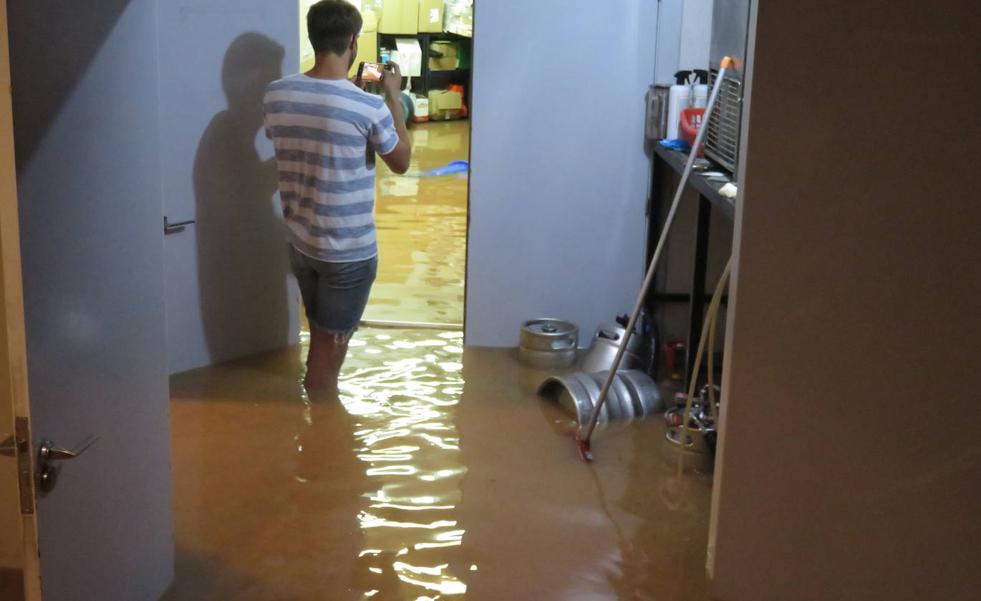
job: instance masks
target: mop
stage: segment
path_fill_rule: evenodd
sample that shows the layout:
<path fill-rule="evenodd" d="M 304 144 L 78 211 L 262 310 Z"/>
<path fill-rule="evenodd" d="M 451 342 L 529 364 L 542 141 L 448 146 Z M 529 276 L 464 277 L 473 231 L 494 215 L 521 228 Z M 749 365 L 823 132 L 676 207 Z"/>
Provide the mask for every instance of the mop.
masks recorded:
<path fill-rule="evenodd" d="M 585 426 L 576 432 L 576 442 L 581 459 L 586 462 L 592 461 L 593 457 L 590 442 L 613 381 L 616 375 L 641 313 L 647 292 L 653 281 L 657 266 L 696 159 L 708 128 L 707 121 L 699 129 L 693 144 L 658 242 L 624 335 L 622 336 L 617 353 L 607 375 L 589 419 Z M 732 64 L 732 59 L 728 56 L 723 58 L 705 110 L 705 115 L 711 115 L 718 97 L 726 72 Z"/>

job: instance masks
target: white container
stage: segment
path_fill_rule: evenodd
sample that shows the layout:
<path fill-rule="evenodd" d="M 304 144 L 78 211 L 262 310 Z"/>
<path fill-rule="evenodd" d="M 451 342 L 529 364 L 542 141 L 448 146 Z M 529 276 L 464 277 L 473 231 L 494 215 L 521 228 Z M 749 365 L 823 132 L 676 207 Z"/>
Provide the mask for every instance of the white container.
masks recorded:
<path fill-rule="evenodd" d="M 668 109 L 667 118 L 667 139 L 675 139 L 679 138 L 679 128 L 680 118 L 682 110 L 689 107 L 690 95 L 690 86 L 686 85 L 672 85 L 669 91 Z"/>
<path fill-rule="evenodd" d="M 694 99 L 691 105 L 695 108 L 705 108 L 707 104 L 709 90 L 709 86 L 706 84 L 698 84 L 692 87 L 694 94 Z"/>
<path fill-rule="evenodd" d="M 413 97 L 415 112 L 414 118 L 416 122 L 424 122 L 429 120 L 429 99 L 421 95 L 417 95 Z"/>
<path fill-rule="evenodd" d="M 397 58 L 393 55 L 391 60 L 395 62 L 399 65 L 401 73 L 404 77 L 417 77 L 421 76 L 422 50 L 419 41 L 415 39 L 403 38 L 396 38 L 397 54 Z"/>

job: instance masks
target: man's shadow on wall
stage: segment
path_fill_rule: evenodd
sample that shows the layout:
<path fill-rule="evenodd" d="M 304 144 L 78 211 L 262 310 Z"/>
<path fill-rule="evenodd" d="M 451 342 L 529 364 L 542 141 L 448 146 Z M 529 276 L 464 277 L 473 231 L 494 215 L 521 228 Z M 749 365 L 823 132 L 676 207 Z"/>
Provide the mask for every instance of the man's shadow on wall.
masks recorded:
<path fill-rule="evenodd" d="M 199 287 L 204 330 L 211 360 L 217 362 L 285 346 L 289 343 L 290 305 L 289 270 L 285 235 L 276 193 L 278 177 L 274 158 L 263 160 L 256 148 L 256 137 L 263 129 L 263 96 L 266 85 L 282 76 L 283 47 L 266 36 L 256 33 L 245 33 L 234 40 L 225 54 L 222 71 L 222 84 L 229 108 L 214 116 L 204 133 L 198 147 L 194 164 L 193 181 L 196 198 L 196 225 Z"/>

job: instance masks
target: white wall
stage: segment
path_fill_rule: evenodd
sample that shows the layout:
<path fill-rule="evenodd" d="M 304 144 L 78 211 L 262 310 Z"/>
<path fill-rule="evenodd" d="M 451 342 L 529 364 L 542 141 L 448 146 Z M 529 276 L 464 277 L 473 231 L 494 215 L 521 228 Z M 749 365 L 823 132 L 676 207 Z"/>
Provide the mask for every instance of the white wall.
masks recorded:
<path fill-rule="evenodd" d="M 656 41 L 656 82 L 660 84 L 674 83 L 673 74 L 679 70 L 704 69 L 708 68 L 711 37 L 712 13 L 714 0 L 657 0 L 655 3 L 660 14 L 660 24 Z"/>
<path fill-rule="evenodd" d="M 298 15 L 299 31 L 299 38 L 300 44 L 299 49 L 300 65 L 310 65 L 315 58 L 315 54 L 312 45 L 309 40 L 307 32 L 306 16 L 310 7 L 320 0 L 298 0 L 299 11 Z M 381 4 L 381 0 L 367 0 L 365 3 L 360 0 L 346 0 L 351 4 L 360 10 L 367 9 L 377 10 Z"/>
<path fill-rule="evenodd" d="M 655 84 L 669 84 L 674 83 L 673 75 L 679 68 L 682 25 L 685 0 L 656 0 L 656 25 L 653 43 L 655 47 Z"/>
<path fill-rule="evenodd" d="M 166 282 L 169 367 L 172 373 L 291 344 L 297 339 L 298 297 L 289 282 L 285 237 L 281 228 L 272 146 L 261 132 L 261 91 L 267 81 L 298 70 L 298 4 L 260 0 L 185 0 L 159 3 L 161 64 L 160 77 L 161 160 L 164 213 L 173 221 L 198 220 L 184 232 L 166 237 Z"/>
<path fill-rule="evenodd" d="M 682 69 L 707 69 L 709 62 L 713 8 L 714 0 L 684 0 L 684 8 L 681 29 L 681 33 L 679 63 Z"/>
<path fill-rule="evenodd" d="M 648 163 L 643 140 L 644 95 L 653 73 L 656 3 L 643 0 L 617 0 L 603 3 L 544 0 L 537 2 L 477 0 L 475 17 L 474 98 L 466 331 L 468 345 L 516 346 L 521 321 L 546 315 L 570 319 L 579 324 L 585 344 L 597 324 L 631 308 L 643 278 Z"/>
<path fill-rule="evenodd" d="M 887 6 L 858 2 L 812 3 L 757 2 L 756 52 L 749 62 L 748 135 L 744 139 L 742 200 L 737 213 L 737 249 L 723 394 L 722 432 L 716 473 L 715 594 L 722 601 L 825 601 L 835 599 L 908 601 L 977 599 L 981 584 L 981 518 L 981 446 L 979 278 L 981 205 L 971 190 L 981 158 L 977 144 L 979 79 L 975 74 L 979 45 L 976 2 L 959 0 L 938 6 L 916 0 L 895 0 Z M 922 93 L 914 82 L 951 81 L 942 94 Z M 876 101 L 856 119 L 856 98 Z"/>

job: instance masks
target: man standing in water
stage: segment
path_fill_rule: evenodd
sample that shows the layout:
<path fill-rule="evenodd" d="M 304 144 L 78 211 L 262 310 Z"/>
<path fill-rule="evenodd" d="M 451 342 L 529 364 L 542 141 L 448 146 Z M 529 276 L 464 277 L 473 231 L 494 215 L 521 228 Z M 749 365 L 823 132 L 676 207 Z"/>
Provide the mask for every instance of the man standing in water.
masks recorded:
<path fill-rule="evenodd" d="M 394 172 L 401 174 L 409 168 L 411 149 L 399 96 L 402 81 L 398 66 L 391 62 L 382 79 L 386 99 L 367 93 L 346 78 L 357 54 L 362 17 L 346 0 L 322 0 L 311 7 L 307 16 L 308 35 L 317 57 L 313 69 L 269 84 L 264 98 L 266 131 L 275 145 L 283 214 L 287 226 L 291 264 L 299 285 L 311 332 L 305 384 L 309 390 L 336 392 L 337 380 L 351 337 L 358 327 L 376 274 L 378 253 L 374 217 L 375 184 L 374 153 L 378 153 Z"/>

